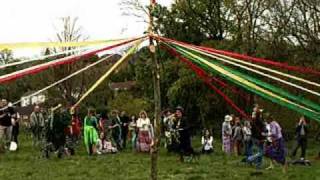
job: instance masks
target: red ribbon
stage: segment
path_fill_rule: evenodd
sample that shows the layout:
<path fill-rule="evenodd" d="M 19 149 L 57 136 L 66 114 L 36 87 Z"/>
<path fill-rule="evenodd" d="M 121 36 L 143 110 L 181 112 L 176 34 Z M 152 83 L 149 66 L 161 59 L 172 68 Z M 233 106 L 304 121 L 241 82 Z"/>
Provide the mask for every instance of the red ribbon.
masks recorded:
<path fill-rule="evenodd" d="M 113 45 L 97 50 L 86 53 L 82 55 L 70 57 L 71 58 L 66 58 L 65 60 L 61 61 L 54 61 L 42 64 L 32 67 L 18 71 L 20 73 L 13 73 L 0 77 L 0 84 L 18 79 L 31 74 L 35 74 L 41 72 L 50 68 L 66 64 L 69 64 L 82 59 L 85 58 L 89 58 L 100 52 L 101 52 L 115 48 L 132 42 L 141 39 L 145 37 L 140 37 L 142 38 L 137 38 L 123 42 Z"/>
<path fill-rule="evenodd" d="M 222 50 L 219 50 L 207 47 L 201 46 L 197 46 L 178 41 L 171 39 L 158 36 L 153 36 L 156 38 L 162 40 L 166 42 L 174 42 L 181 45 L 187 45 L 185 46 L 195 47 L 200 49 L 208 53 L 215 53 L 227 56 L 246 61 L 255 62 L 263 64 L 270 65 L 275 67 L 282 68 L 286 69 L 290 71 L 294 71 L 302 73 L 308 73 L 316 75 L 320 75 L 320 72 L 311 68 L 295 66 L 291 66 L 286 63 L 274 62 L 276 61 L 268 60 L 266 59 L 253 57 L 241 54 L 231 52 Z"/>
<path fill-rule="evenodd" d="M 199 77 L 213 90 L 223 97 L 226 102 L 233 107 L 236 111 L 240 113 L 242 117 L 250 118 L 250 116 L 249 116 L 242 110 L 226 95 L 219 89 L 211 83 L 212 77 L 209 76 L 204 70 L 200 68 L 184 57 L 182 56 L 175 50 L 174 49 L 163 46 L 160 46 L 170 52 L 173 56 L 175 56 L 188 65 L 198 76 Z"/>

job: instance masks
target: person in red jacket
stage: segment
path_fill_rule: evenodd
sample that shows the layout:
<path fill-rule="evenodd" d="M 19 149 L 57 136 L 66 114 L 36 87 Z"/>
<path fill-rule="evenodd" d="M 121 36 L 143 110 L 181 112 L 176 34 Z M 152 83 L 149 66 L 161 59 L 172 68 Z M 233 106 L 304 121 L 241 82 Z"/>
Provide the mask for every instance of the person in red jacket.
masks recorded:
<path fill-rule="evenodd" d="M 71 121 L 71 125 L 70 130 L 71 134 L 76 141 L 78 141 L 80 137 L 81 129 L 81 124 L 79 119 L 77 115 L 76 114 L 74 109 L 71 109 L 71 114 L 72 118 Z"/>

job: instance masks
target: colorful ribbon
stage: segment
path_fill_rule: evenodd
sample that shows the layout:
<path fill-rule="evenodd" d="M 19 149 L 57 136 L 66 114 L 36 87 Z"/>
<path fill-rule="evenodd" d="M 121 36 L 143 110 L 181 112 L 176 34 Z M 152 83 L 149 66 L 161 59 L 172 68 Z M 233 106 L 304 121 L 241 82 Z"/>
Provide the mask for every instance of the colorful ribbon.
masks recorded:
<path fill-rule="evenodd" d="M 0 50 L 6 49 L 10 49 L 29 48 L 38 48 L 61 47 L 76 47 L 83 46 L 100 45 L 112 42 L 114 42 L 126 40 L 127 39 L 115 39 L 113 40 L 100 40 L 92 41 L 74 42 L 29 42 L 11 43 L 4 43 L 0 44 Z M 137 38 L 133 38 L 131 39 L 135 39 Z"/>
<path fill-rule="evenodd" d="M 203 50 L 210 51 L 210 52 L 219 53 L 219 54 L 229 56 L 234 58 L 239 59 L 246 61 L 255 62 L 263 64 L 269 65 L 283 69 L 286 69 L 290 71 L 294 71 L 304 73 L 308 73 L 316 75 L 320 75 L 320 72 L 311 68 L 302 67 L 298 66 L 291 66 L 286 63 L 275 62 L 275 61 L 263 59 L 261 58 L 251 57 L 246 55 L 234 53 L 232 52 L 220 50 L 217 50 L 212 48 L 201 46 L 197 46 L 193 45 L 167 38 L 156 35 L 149 35 L 159 40 L 167 41 L 172 42 L 176 42 L 182 44 L 191 46 L 199 48 Z"/>
<path fill-rule="evenodd" d="M 250 91 L 255 93 L 265 98 L 296 111 L 301 113 L 313 119 L 320 121 L 319 114 L 319 112 L 317 112 L 311 109 L 305 107 L 301 105 L 295 103 L 280 96 L 262 88 L 243 78 L 239 77 L 212 63 L 190 52 L 184 50 L 180 48 L 175 48 L 179 51 L 177 52 L 184 54 L 184 56 L 188 57 L 192 57 L 198 61 L 198 63 L 201 63 L 206 66 L 215 71 L 220 75 L 237 84 L 245 88 Z"/>
<path fill-rule="evenodd" d="M 194 48 L 190 48 L 189 46 L 189 49 L 193 49 L 192 50 L 197 52 L 203 55 L 205 55 L 212 58 L 219 60 L 232 65 L 235 66 L 242 68 L 260 75 L 266 77 L 270 79 L 272 79 L 285 84 L 296 88 L 312 94 L 320 97 L 320 93 L 317 92 L 301 86 L 284 80 L 280 78 L 264 73 L 240 64 L 230 61 L 229 61 L 217 56 L 203 52 Z M 319 84 L 315 83 L 316 84 L 320 86 Z M 183 47 L 185 47 L 184 45 Z"/>
<path fill-rule="evenodd" d="M 75 107 L 79 106 L 80 103 L 96 89 L 105 79 L 109 77 L 112 72 L 114 71 L 124 62 L 137 50 L 139 46 L 143 41 L 144 40 L 139 40 L 134 46 L 130 48 L 128 52 L 118 61 L 102 76 L 94 83 L 91 87 L 78 101 L 73 107 L 75 108 Z"/>
<path fill-rule="evenodd" d="M 10 67 L 32 62 L 45 60 L 45 59 L 57 56 L 66 54 L 71 53 L 80 52 L 89 50 L 89 48 L 85 47 L 87 48 L 82 48 L 69 50 L 60 52 L 47 55 L 34 58 L 27 60 L 20 61 L 7 64 L 3 65 L 0 66 L 0 69 L 4 69 Z"/>
<path fill-rule="evenodd" d="M 0 84 L 12 81 L 16 79 L 21 78 L 27 75 L 34 74 L 41 72 L 50 68 L 66 64 L 69 64 L 80 60 L 85 58 L 89 58 L 97 54 L 98 53 L 112 49 L 141 39 L 145 37 L 143 37 L 135 39 L 129 40 L 109 46 L 106 47 L 101 49 L 92 51 L 79 55 L 75 55 L 64 58 L 46 63 L 35 66 L 25 69 L 11 73 L 6 75 L 0 76 Z"/>
<path fill-rule="evenodd" d="M 233 108 L 240 114 L 244 117 L 249 118 L 251 117 L 249 116 L 234 103 L 230 98 L 219 89 L 216 86 L 212 85 L 210 78 L 211 80 L 211 78 L 206 72 L 192 63 L 182 56 L 175 50 L 174 49 L 165 47 L 165 49 L 169 51 L 170 53 L 178 58 L 183 62 L 187 64 L 198 76 L 200 78 L 213 90 L 223 97 L 224 100 Z"/>
<path fill-rule="evenodd" d="M 69 79 L 89 69 L 107 60 L 114 55 L 110 55 L 106 57 L 83 68 L 69 75 L 64 78 L 57 81 L 46 87 L 31 94 L 25 97 L 25 98 L 29 98 L 37 95 L 48 90 L 49 89 L 56 86 Z M 12 104 L 15 105 L 16 105 L 20 103 L 22 101 L 20 100 L 17 101 Z"/>

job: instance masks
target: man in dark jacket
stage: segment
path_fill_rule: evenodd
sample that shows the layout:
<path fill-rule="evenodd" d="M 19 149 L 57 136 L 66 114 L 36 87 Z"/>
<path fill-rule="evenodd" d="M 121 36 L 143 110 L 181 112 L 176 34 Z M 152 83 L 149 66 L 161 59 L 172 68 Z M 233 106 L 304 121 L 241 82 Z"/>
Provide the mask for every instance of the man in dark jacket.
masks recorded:
<path fill-rule="evenodd" d="M 308 126 L 305 117 L 302 116 L 299 121 L 298 125 L 296 127 L 296 132 L 295 130 L 296 136 L 296 140 L 297 142 L 295 147 L 292 152 L 291 157 L 293 158 L 295 157 L 297 152 L 300 147 L 301 149 L 301 157 L 300 155 L 301 160 L 304 160 L 305 158 L 307 146 L 307 140 L 308 130 Z"/>

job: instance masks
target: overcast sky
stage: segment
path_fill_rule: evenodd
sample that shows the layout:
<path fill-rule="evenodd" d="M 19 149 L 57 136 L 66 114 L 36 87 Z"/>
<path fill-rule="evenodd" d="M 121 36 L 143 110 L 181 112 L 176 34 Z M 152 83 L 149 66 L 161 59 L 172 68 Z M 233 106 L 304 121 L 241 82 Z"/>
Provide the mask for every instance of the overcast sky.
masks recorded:
<path fill-rule="evenodd" d="M 57 26 L 59 18 L 68 16 L 80 18 L 78 24 L 84 28 L 84 33 L 89 36 L 91 40 L 112 39 L 123 37 L 130 37 L 142 35 L 146 28 L 146 24 L 137 22 L 136 18 L 131 18 L 122 15 L 120 4 L 121 0 L 1 0 L 0 15 L 1 28 L 0 29 L 0 43 L 47 41 L 54 38 L 55 26 Z M 30 55 L 31 51 L 38 52 L 35 50 L 29 50 L 28 51 L 24 50 L 16 51 L 15 56 L 23 56 Z M 168 6 L 172 3 L 173 0 L 158 0 L 158 3 Z M 150 0 L 140 0 L 143 4 L 148 4 Z"/>

